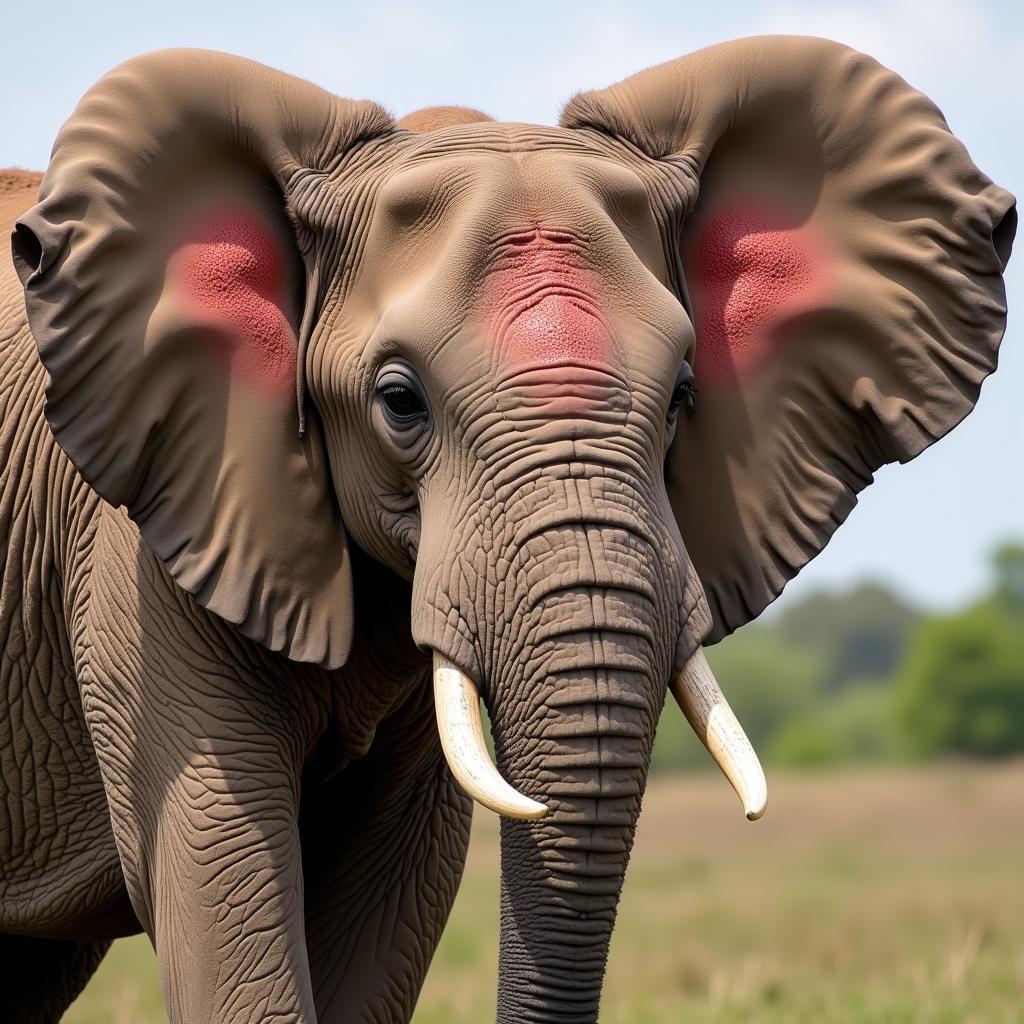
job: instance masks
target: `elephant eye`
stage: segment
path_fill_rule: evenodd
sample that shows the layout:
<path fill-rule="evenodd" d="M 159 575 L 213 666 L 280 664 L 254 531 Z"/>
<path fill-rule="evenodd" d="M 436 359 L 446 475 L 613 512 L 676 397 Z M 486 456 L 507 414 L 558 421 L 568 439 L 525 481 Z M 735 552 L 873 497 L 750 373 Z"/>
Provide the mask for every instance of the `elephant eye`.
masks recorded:
<path fill-rule="evenodd" d="M 669 420 L 674 419 L 680 407 L 684 408 L 688 417 L 693 417 L 696 412 L 696 398 L 698 390 L 690 363 L 684 362 L 677 376 L 669 405 Z"/>
<path fill-rule="evenodd" d="M 386 408 L 391 417 L 400 421 L 408 421 L 424 415 L 426 411 L 418 395 L 410 388 L 403 385 L 393 384 L 381 389 L 380 394 Z"/>
<path fill-rule="evenodd" d="M 415 422 L 428 419 L 428 412 L 417 383 L 412 377 L 410 369 L 403 367 L 397 367 L 392 364 L 379 375 L 376 390 L 386 417 L 393 426 L 400 428 L 407 427 Z"/>

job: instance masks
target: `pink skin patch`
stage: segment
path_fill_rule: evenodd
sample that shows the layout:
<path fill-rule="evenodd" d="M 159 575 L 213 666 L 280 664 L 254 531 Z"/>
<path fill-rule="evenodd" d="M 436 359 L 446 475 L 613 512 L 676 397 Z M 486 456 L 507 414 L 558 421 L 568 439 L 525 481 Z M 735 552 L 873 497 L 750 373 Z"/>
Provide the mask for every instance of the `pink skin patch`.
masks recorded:
<path fill-rule="evenodd" d="M 756 370 L 770 358 L 777 347 L 791 338 L 793 319 L 821 307 L 833 291 L 833 263 L 820 236 L 808 226 L 786 227 L 783 216 L 757 201 L 729 204 L 710 215 L 701 225 L 687 252 L 687 277 L 695 303 L 697 348 L 695 368 L 700 384 L 727 385 Z"/>
<path fill-rule="evenodd" d="M 488 331 L 504 362 L 515 367 L 539 367 L 565 365 L 606 367 L 612 357 L 611 331 L 602 314 L 597 295 L 597 276 L 583 265 L 572 237 L 562 232 L 536 228 L 513 235 L 505 240 L 499 262 L 489 281 L 488 306 Z"/>
<path fill-rule="evenodd" d="M 200 327 L 212 353 L 236 376 L 258 391 L 286 400 L 295 394 L 296 337 L 286 313 L 285 278 L 279 244 L 268 227 L 253 214 L 240 208 L 227 208 L 208 213 L 190 228 L 169 263 L 169 279 L 187 314 Z"/>

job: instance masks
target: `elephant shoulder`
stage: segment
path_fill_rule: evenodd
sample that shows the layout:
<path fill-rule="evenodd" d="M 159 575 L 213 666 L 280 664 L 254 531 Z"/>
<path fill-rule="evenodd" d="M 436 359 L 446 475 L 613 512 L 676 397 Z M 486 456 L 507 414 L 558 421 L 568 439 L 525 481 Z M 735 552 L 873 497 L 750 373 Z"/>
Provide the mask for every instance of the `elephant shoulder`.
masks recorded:
<path fill-rule="evenodd" d="M 56 582 L 70 567 L 56 564 L 66 552 L 78 550 L 85 530 L 90 529 L 98 503 L 54 439 L 44 421 L 46 375 L 27 321 L 23 288 L 16 273 L 8 244 L 0 253 L 0 571 L 6 594 L 20 594 L 15 606 L 32 609 L 42 593 L 60 591 Z M 17 219 L 35 204 L 42 174 L 17 169 L 0 169 L 0 228 L 8 239 Z M 12 610 L 0 600 L 0 634 L 11 627 Z"/>

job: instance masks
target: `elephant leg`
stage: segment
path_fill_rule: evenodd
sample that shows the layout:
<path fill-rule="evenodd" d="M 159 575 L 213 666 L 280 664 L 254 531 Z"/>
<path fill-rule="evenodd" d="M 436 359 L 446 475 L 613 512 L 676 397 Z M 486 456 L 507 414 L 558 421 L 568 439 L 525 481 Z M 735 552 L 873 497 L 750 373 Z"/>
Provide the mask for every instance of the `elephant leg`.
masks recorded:
<path fill-rule="evenodd" d="M 289 1024 L 312 1024 L 315 1019 L 303 935 L 302 882 L 297 816 L 298 767 L 296 753 L 287 749 L 294 733 L 286 721 L 260 720 L 265 703 L 240 681 L 230 687 L 230 672 L 196 678 L 172 673 L 145 679 L 137 696 L 121 684 L 119 715 L 91 716 L 107 789 L 113 829 L 133 906 L 156 950 L 170 1024 L 245 1024 L 270 1018 Z M 190 695 L 197 689 L 206 697 L 197 704 Z"/>
<path fill-rule="evenodd" d="M 297 800 L 302 762 L 318 722 L 314 682 L 291 676 L 288 666 L 253 647 L 242 646 L 225 625 L 202 612 L 172 584 L 144 548 L 132 569 L 137 585 L 134 595 L 125 585 L 128 572 L 96 571 L 84 635 L 89 644 L 79 656 L 84 709 L 100 764 L 114 834 L 133 906 L 156 951 L 170 1024 L 243 1024 L 271 1020 L 281 1024 L 313 1024 L 315 1017 L 305 946 Z"/>
<path fill-rule="evenodd" d="M 0 934 L 0 1018 L 7 1024 L 56 1024 L 84 987 L 99 965 L 110 945 L 110 941 L 94 942 L 77 942 L 69 940 Z"/>
<path fill-rule="evenodd" d="M 426 682 L 397 713 L 380 724 L 372 750 L 331 782 L 308 794 L 303 803 L 302 828 L 305 868 L 307 939 L 319 1024 L 408 1022 L 457 891 L 468 846 L 472 803 L 455 784 L 441 752 L 430 689 Z"/>

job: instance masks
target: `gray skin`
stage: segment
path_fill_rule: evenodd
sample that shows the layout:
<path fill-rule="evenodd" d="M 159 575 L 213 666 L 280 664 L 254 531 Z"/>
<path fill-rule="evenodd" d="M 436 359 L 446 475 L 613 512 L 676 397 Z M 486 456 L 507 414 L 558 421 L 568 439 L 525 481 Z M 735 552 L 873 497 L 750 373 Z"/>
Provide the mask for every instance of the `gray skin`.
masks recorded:
<path fill-rule="evenodd" d="M 860 204 L 846 223 L 830 204 L 859 194 L 876 203 L 889 173 L 826 150 L 804 160 L 789 137 L 780 149 L 805 171 L 834 231 L 835 271 L 895 264 L 914 268 L 880 284 L 862 273 L 829 294 L 824 342 L 786 349 L 766 372 L 708 394 L 692 423 L 678 411 L 677 375 L 700 359 L 680 257 L 702 167 L 708 196 L 744 176 L 742 130 L 709 161 L 713 122 L 747 124 L 728 105 L 758 92 L 735 81 L 805 75 L 798 88 L 765 86 L 765 96 L 846 96 L 852 57 L 833 43 L 733 43 L 690 83 L 684 61 L 645 73 L 629 91 L 574 100 L 559 129 L 430 116 L 420 136 L 372 111 L 345 137 L 349 111 L 307 85 L 230 58 L 192 53 L 143 57 L 82 106 L 64 133 L 34 208 L 34 176 L 7 175 L 1 213 L 14 230 L 15 265 L 0 270 L 0 520 L 5 541 L 0 680 L 0 996 L 6 1021 L 55 1022 L 94 969 L 110 939 L 145 929 L 156 947 L 167 1010 L 173 1024 L 408 1020 L 456 893 L 468 842 L 471 802 L 455 785 L 437 739 L 429 668 L 435 650 L 476 680 L 492 720 L 498 769 L 519 791 L 549 808 L 540 822 L 503 820 L 498 1021 L 595 1022 L 608 949 L 667 683 L 698 647 L 753 617 L 831 534 L 878 463 L 912 456 L 966 415 L 994 361 L 1004 313 L 998 276 L 1009 250 L 1011 197 L 980 177 L 929 105 L 863 57 L 857 74 L 884 99 L 912 97 L 924 144 L 909 157 L 902 139 L 886 152 L 927 179 L 919 194 L 894 190 L 905 217 L 886 207 L 864 236 Z M 280 243 L 288 297 L 279 302 L 298 358 L 306 432 L 299 438 L 292 390 L 283 404 L 194 340 L 195 308 L 174 295 L 177 224 L 228 199 Z M 281 581 L 317 540 L 292 597 L 303 614 L 240 606 L 257 587 L 239 568 L 255 550 L 262 580 Z M 426 415 L 402 424 L 387 413 L 380 376 L 388 367 L 416 383 Z M 232 116 L 224 152 L 191 143 L 197 97 Z M 321 466 L 328 484 L 319 506 L 284 474 L 260 475 L 284 451 L 281 466 Z M 922 259 L 922 239 L 934 237 L 968 259 Z M 203 501 L 211 450 L 232 472 Z M 322 137 L 302 149 L 297 125 L 324 110 Z M 225 556 L 199 572 L 194 549 L 224 539 Z M 755 158 L 768 151 L 761 113 L 748 120 Z M 688 88 L 711 112 L 683 125 Z M 829 59 L 846 87 L 814 82 Z M 882 312 L 860 323 L 863 285 Z M 854 170 L 831 192 L 827 176 L 846 161 Z M 122 133 L 125 171 L 104 148 Z M 806 183 L 785 165 L 769 183 Z M 868 257 L 877 230 L 890 263 Z M 270 167 L 290 145 L 306 159 Z M 170 110 L 160 143 L 144 134 Z M 759 417 L 777 398 L 789 419 Z M 923 208 L 942 230 L 920 228 Z M 761 436 L 780 448 L 754 452 Z"/>
<path fill-rule="evenodd" d="M 96 498 L 49 435 L 42 417 L 43 371 L 21 316 L 4 322 L 2 515 L 8 551 L 4 574 L 4 713 L 0 718 L 0 762 L 5 796 L 0 823 L 1 1004 L 6 1022 L 58 1021 L 100 961 L 111 939 L 147 930 L 156 946 L 171 1021 L 407 1020 L 456 892 L 468 841 L 471 801 L 456 788 L 439 749 L 429 682 L 429 658 L 413 646 L 408 630 L 410 585 L 359 555 L 353 568 L 361 604 L 353 651 L 344 669 L 332 672 L 297 664 L 256 645 L 199 606 L 173 582 L 126 515 Z M 10 267 L 4 267 L 5 310 L 16 311 Z"/>
<path fill-rule="evenodd" d="M 345 668 L 328 674 L 269 653 L 202 608 L 175 584 L 127 516 L 96 498 L 45 431 L 40 403 L 44 376 L 23 323 L 5 369 L 20 376 L 5 421 L 37 423 L 32 457 L 4 451 L 12 507 L 46 509 L 39 545 L 10 545 L 38 556 L 30 567 L 8 559 L 13 584 L 56 597 L 36 627 L 39 651 L 13 665 L 45 666 L 14 691 L 59 693 L 56 706 L 5 715 L 4 773 L 12 792 L 39 794 L 47 777 L 68 782 L 49 815 L 29 822 L 30 806 L 2 835 L 25 844 L 4 851 L 4 862 L 25 870 L 5 873 L 4 929 L 71 938 L 129 934 L 142 925 L 155 941 L 171 1021 L 263 1020 L 274 1006 L 287 1020 L 407 1019 L 455 895 L 468 839 L 470 804 L 452 783 L 437 740 L 425 649 L 447 650 L 471 668 L 494 720 L 497 764 L 522 793 L 544 799 L 550 815 L 541 823 L 502 821 L 501 1020 L 528 1020 L 524 998 L 548 1019 L 593 1019 L 658 716 L 684 625 L 692 631 L 679 658 L 693 650 L 707 621 L 698 589 L 684 587 L 686 560 L 659 472 L 668 436 L 666 387 L 652 382 L 633 403 L 616 398 L 617 381 L 589 372 L 604 397 L 591 420 L 522 412 L 549 401 L 549 371 L 502 385 L 489 365 L 466 377 L 466 345 L 434 363 L 434 386 L 464 393 L 445 418 L 458 437 L 415 465 L 423 527 L 415 533 L 400 519 L 382 536 L 379 513 L 403 499 L 404 456 L 386 450 L 357 384 L 345 405 L 310 373 L 311 401 L 333 405 L 324 433 L 344 451 L 362 445 L 376 456 L 358 467 L 347 457 L 338 496 L 356 542 L 411 575 L 415 553 L 415 588 L 362 554 L 354 557 L 355 646 Z M 692 335 L 677 312 L 680 342 L 664 352 L 656 377 L 671 381 Z M 58 721 L 62 732 L 24 763 L 17 736 L 49 733 Z M 484 167 L 481 174 L 503 174 L 506 195 L 521 175 Z M 555 192 L 542 161 L 533 188 Z M 470 237 L 494 217 L 486 208 L 469 225 Z M 522 985 L 538 961 L 547 965 L 537 984 Z M 413 339 L 417 324 L 408 321 L 394 332 Z M 458 278 L 463 268 L 446 263 L 439 273 Z M 459 646 L 463 636 L 478 638 L 471 652 Z M 29 999 L 39 984 L 26 972 Z M 423 366 L 433 352 L 410 353 Z M 353 345 L 348 360 L 367 358 Z"/>

